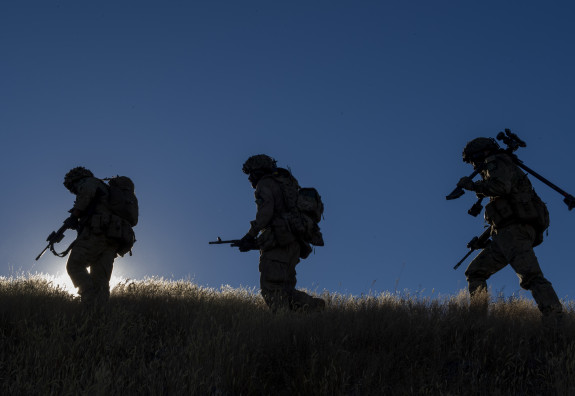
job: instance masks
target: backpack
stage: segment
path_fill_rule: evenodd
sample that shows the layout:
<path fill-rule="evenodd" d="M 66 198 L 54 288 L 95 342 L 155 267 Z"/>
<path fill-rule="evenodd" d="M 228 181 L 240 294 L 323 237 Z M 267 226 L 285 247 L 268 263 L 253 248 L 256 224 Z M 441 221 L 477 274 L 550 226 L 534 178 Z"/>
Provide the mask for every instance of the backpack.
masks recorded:
<path fill-rule="evenodd" d="M 104 180 L 108 181 L 108 187 L 109 195 L 108 202 L 110 210 L 116 215 L 127 221 L 132 227 L 136 226 L 138 222 L 139 210 L 138 201 L 134 193 L 135 188 L 134 184 L 130 178 L 125 176 L 118 176 L 110 178 L 105 178 Z"/>
<path fill-rule="evenodd" d="M 274 178 L 279 182 L 284 196 L 284 200 L 288 211 L 284 216 L 290 230 L 296 237 L 306 243 L 316 246 L 324 246 L 323 236 L 318 225 L 323 216 L 324 209 L 324 205 L 318 192 L 315 188 L 311 187 L 301 188 L 289 171 L 279 168 L 278 175 Z"/>

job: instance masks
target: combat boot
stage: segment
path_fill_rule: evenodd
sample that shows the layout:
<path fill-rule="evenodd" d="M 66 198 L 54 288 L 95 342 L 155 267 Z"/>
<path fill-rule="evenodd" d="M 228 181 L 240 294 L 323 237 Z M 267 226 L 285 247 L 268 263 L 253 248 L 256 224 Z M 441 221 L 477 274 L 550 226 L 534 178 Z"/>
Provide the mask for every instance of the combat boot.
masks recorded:
<path fill-rule="evenodd" d="M 82 304 L 87 307 L 92 307 L 95 305 L 97 296 L 96 289 L 95 291 L 94 287 L 83 289 L 78 291 L 81 299 Z"/>
<path fill-rule="evenodd" d="M 543 327 L 550 330 L 560 329 L 564 324 L 564 316 L 562 310 L 553 310 L 542 313 L 542 317 L 541 319 Z"/>

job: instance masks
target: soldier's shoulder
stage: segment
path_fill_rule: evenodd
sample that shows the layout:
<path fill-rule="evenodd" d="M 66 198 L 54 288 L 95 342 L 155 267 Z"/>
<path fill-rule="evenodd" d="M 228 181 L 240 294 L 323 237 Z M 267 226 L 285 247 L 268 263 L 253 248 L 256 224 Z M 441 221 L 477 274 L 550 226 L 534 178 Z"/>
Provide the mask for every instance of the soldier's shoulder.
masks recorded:
<path fill-rule="evenodd" d="M 256 193 L 259 191 L 273 189 L 277 187 L 278 183 L 273 177 L 269 176 L 264 176 L 258 183 L 256 187 Z"/>
<path fill-rule="evenodd" d="M 490 170 L 503 167 L 512 166 L 514 165 L 512 160 L 508 154 L 504 153 L 497 153 L 486 158 L 484 162 L 486 167 L 486 169 Z"/>
<path fill-rule="evenodd" d="M 83 191 L 94 191 L 98 189 L 103 189 L 101 188 L 105 187 L 105 183 L 101 180 L 97 178 L 93 177 L 86 177 L 80 181 L 78 187 L 78 191 L 82 192 Z"/>
<path fill-rule="evenodd" d="M 268 186 L 277 184 L 277 180 L 271 175 L 266 175 L 261 178 L 262 179 L 258 182 L 258 186 Z"/>

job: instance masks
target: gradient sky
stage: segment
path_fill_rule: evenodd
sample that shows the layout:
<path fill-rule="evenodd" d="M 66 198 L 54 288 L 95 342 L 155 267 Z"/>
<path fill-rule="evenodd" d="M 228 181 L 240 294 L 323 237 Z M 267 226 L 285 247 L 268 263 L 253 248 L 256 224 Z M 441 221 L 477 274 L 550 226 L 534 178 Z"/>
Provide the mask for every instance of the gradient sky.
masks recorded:
<path fill-rule="evenodd" d="M 493 137 L 507 127 L 528 143 L 516 153 L 526 164 L 574 195 L 573 158 L 575 139 L 575 4 L 567 1 L 141 1 L 8 0 L 0 2 L 0 175 L 3 185 L 0 200 L 0 276 L 32 272 L 65 274 L 65 261 L 48 253 L 38 262 L 33 260 L 44 247 L 47 234 L 61 225 L 75 198 L 62 185 L 64 175 L 72 166 L 86 166 L 98 176 L 129 175 L 136 184 L 141 214 L 133 256 L 117 259 L 113 275 L 133 279 L 156 275 L 168 279 L 190 279 L 203 286 L 258 287 L 258 252 L 241 253 L 228 247 L 207 245 L 214 238 L 234 239 L 245 235 L 255 214 L 253 191 L 240 167 L 249 156 L 264 153 L 276 158 L 279 166 L 290 167 L 302 186 L 316 186 L 325 202 L 325 219 L 320 223 L 326 244 L 298 266 L 298 287 L 357 295 L 386 291 L 430 295 L 452 294 L 465 287 L 464 264 L 457 272 L 451 268 L 467 252 L 466 242 L 483 231 L 483 219 L 465 213 L 475 200 L 469 192 L 457 201 L 444 200 L 459 179 L 473 170 L 460 159 L 465 142 L 479 136 Z M 535 249 L 544 272 L 561 298 L 575 299 L 574 213 L 568 211 L 562 197 L 532 177 L 533 186 L 551 210 L 551 225 L 544 244 Z M 494 292 L 509 296 L 521 289 L 509 265 L 488 282 Z"/>

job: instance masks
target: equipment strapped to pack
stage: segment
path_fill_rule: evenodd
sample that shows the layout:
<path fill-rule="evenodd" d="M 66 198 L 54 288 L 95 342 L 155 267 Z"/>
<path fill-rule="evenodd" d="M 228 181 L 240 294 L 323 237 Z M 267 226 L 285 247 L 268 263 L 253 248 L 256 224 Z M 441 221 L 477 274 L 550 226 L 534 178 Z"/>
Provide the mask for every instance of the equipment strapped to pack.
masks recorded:
<path fill-rule="evenodd" d="M 296 180 L 287 169 L 279 168 L 274 177 L 279 183 L 281 188 L 288 211 L 284 216 L 288 223 L 290 230 L 300 239 L 315 246 L 324 246 L 323 237 L 318 224 L 323 217 L 324 205 L 317 190 L 313 187 L 301 188 Z"/>

